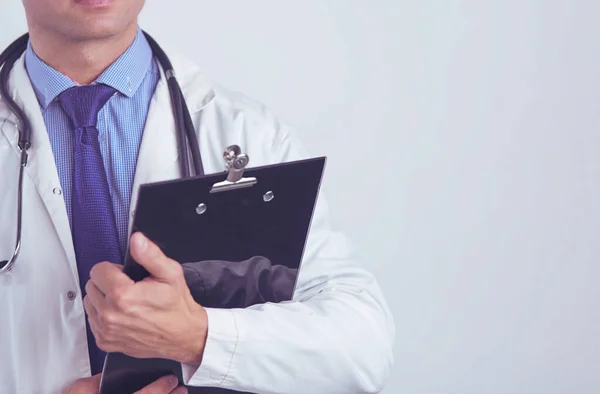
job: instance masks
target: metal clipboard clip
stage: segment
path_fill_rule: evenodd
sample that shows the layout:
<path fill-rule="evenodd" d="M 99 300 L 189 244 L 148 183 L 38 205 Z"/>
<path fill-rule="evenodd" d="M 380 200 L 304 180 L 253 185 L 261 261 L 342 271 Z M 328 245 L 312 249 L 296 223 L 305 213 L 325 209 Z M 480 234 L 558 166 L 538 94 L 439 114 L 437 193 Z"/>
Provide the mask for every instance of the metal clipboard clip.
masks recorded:
<path fill-rule="evenodd" d="M 228 173 L 226 180 L 221 182 L 215 183 L 212 187 L 210 193 L 214 193 L 238 189 L 241 188 L 251 187 L 257 183 L 257 178 L 251 177 L 243 178 L 243 172 L 249 161 L 249 157 L 245 154 L 241 153 L 240 147 L 236 145 L 232 145 L 225 150 L 223 156 L 225 161 L 226 169 Z"/>

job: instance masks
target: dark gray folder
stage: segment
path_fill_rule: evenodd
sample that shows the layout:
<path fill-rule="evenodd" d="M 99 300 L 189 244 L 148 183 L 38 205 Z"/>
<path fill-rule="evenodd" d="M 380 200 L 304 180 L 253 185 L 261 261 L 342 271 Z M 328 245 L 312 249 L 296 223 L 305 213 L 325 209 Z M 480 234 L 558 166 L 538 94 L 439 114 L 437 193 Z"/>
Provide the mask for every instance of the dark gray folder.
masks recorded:
<path fill-rule="evenodd" d="M 293 295 L 323 175 L 326 157 L 316 158 L 245 169 L 246 162 L 230 164 L 225 173 L 143 185 L 140 187 L 132 231 L 141 231 L 161 247 L 165 254 L 183 264 L 187 283 L 196 301 L 205 307 L 220 308 L 244 308 L 258 303 L 288 301 Z M 120 353 L 109 353 L 105 360 L 100 394 L 131 394 L 164 375 L 175 374 L 183 383 L 180 364 L 171 360 L 157 359 L 136 359 Z M 128 256 L 124 271 L 136 281 L 143 279 L 149 273 Z M 235 392 L 217 388 L 188 387 L 189 392 L 207 394 Z"/>

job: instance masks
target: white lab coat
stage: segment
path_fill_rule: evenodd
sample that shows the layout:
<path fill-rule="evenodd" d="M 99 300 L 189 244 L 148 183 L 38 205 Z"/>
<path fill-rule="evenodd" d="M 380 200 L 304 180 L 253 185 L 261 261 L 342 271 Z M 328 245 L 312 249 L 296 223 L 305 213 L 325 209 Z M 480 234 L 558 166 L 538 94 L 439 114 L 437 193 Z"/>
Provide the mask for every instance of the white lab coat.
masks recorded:
<path fill-rule="evenodd" d="M 353 262 L 350 246 L 344 236 L 330 230 L 325 202 L 321 196 L 314 218 L 293 302 L 255 306 L 244 310 L 208 310 L 209 330 L 203 365 L 197 370 L 182 366 L 191 386 L 214 386 L 259 393 L 373 393 L 381 390 L 390 373 L 395 326 L 374 276 Z M 72 381 L 90 374 L 87 350 L 83 303 L 79 293 L 77 269 L 69 224 L 52 151 L 37 100 L 27 75 L 22 57 L 13 69 L 9 85 L 11 94 L 25 111 L 32 124 L 32 143 L 23 188 L 23 236 L 20 256 L 12 271 L 0 277 L 0 393 L 37 394 L 58 394 Z M 251 158 L 250 167 L 306 158 L 292 132 L 261 105 L 239 94 L 229 92 L 208 82 L 193 64 L 173 51 L 169 52 L 196 127 L 206 173 L 222 172 L 224 168 L 222 154 L 225 147 L 237 143 Z M 136 191 L 140 184 L 178 178 L 178 154 L 169 94 L 164 73 L 152 101 L 139 155 L 131 209 L 135 208 Z M 17 185 L 19 165 L 18 138 L 14 116 L 0 100 L 0 261 L 9 258 L 14 248 L 17 214 Z M 69 292 L 76 292 L 78 297 L 68 297 Z"/>

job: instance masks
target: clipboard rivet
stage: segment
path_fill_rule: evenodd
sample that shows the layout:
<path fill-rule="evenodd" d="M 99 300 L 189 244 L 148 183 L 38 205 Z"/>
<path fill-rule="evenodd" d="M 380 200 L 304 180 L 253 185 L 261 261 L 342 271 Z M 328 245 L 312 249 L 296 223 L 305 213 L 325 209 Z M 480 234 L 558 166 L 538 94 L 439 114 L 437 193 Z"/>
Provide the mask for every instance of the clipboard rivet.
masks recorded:
<path fill-rule="evenodd" d="M 268 192 L 264 194 L 263 199 L 265 202 L 269 202 L 273 200 L 274 198 L 274 193 L 272 191 L 268 191 Z"/>
<path fill-rule="evenodd" d="M 206 204 L 202 203 L 196 207 L 196 213 L 199 215 L 201 215 L 206 212 L 207 208 Z"/>

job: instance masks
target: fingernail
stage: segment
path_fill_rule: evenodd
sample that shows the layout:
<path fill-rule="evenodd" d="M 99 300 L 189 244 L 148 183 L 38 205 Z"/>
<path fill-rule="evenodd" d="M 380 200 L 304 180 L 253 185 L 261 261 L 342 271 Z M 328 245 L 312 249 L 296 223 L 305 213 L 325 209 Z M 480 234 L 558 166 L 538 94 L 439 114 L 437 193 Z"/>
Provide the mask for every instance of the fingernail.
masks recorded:
<path fill-rule="evenodd" d="M 179 382 L 177 377 L 175 376 L 171 376 L 169 380 L 170 385 L 174 388 L 177 387 Z"/>

